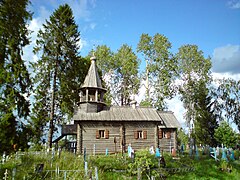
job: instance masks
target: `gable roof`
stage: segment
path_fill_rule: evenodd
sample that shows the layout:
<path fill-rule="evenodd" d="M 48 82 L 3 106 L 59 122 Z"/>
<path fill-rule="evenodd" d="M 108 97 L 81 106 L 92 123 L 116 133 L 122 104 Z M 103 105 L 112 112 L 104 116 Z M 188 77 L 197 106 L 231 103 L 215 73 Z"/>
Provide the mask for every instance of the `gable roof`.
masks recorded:
<path fill-rule="evenodd" d="M 165 126 L 169 128 L 180 128 L 181 126 L 180 124 L 174 115 L 173 112 L 165 111 L 158 111 L 158 113 L 161 118 L 162 120 L 163 118 L 164 124 Z"/>
<path fill-rule="evenodd" d="M 127 121 L 133 121 L 137 122 L 141 121 L 162 122 L 162 124 L 169 128 L 178 128 L 181 126 L 180 125 L 173 113 L 174 112 L 166 111 L 158 111 L 155 109 L 151 108 L 139 107 L 135 108 L 129 107 L 110 107 L 109 110 L 104 110 L 97 113 L 86 113 L 79 111 L 73 117 L 74 121 L 106 121 L 111 122 L 116 121 L 120 122 Z"/>

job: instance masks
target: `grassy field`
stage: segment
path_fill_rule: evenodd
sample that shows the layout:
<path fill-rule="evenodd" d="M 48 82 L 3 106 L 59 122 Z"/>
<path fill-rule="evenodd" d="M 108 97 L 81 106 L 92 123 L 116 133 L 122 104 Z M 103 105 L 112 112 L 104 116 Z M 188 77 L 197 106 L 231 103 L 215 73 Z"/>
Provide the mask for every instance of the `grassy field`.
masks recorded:
<path fill-rule="evenodd" d="M 88 169 L 87 174 L 84 168 L 84 157 L 67 152 L 61 152 L 61 155 L 42 152 L 30 152 L 11 156 L 4 164 L 0 164 L 0 178 L 4 178 L 7 172 L 8 179 L 30 179 L 28 180 L 37 179 L 81 179 L 89 179 L 90 175 L 94 179 L 97 174 L 99 180 L 112 180 L 137 179 L 137 177 L 141 177 L 143 179 L 149 179 L 154 176 L 157 179 L 197 179 L 236 180 L 240 180 L 240 160 L 230 161 L 216 161 L 207 155 L 200 155 L 198 159 L 191 157 L 187 154 L 179 156 L 174 160 L 168 153 L 164 154 L 164 158 L 166 163 L 166 167 L 162 167 L 157 158 L 149 154 L 147 150 L 143 150 L 136 153 L 134 160 L 129 158 L 124 153 L 123 157 L 121 154 L 104 156 L 106 155 L 87 156 Z"/>

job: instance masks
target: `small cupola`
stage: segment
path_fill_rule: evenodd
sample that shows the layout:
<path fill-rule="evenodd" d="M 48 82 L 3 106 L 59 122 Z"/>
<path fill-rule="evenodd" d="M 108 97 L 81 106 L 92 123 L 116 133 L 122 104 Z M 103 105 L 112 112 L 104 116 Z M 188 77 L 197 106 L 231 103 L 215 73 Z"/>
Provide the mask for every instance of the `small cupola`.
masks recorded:
<path fill-rule="evenodd" d="M 104 102 L 104 94 L 106 93 L 106 89 L 102 87 L 102 85 L 101 80 L 99 76 L 98 71 L 96 64 L 96 58 L 97 57 L 93 56 L 89 59 L 91 60 L 91 64 L 86 77 L 85 78 L 84 82 L 81 87 L 80 89 L 79 98 L 80 96 L 79 106 L 80 110 L 87 112 L 98 112 L 104 109 L 106 105 Z"/>

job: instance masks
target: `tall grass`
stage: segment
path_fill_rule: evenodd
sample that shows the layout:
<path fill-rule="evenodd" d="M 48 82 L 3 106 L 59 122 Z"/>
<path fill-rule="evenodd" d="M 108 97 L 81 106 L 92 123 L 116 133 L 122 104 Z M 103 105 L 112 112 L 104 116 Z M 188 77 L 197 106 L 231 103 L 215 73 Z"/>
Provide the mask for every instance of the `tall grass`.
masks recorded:
<path fill-rule="evenodd" d="M 159 166 L 159 161 L 154 155 L 150 155 L 147 150 L 145 150 L 136 152 L 134 160 L 126 156 L 128 154 L 117 154 L 105 156 L 106 155 L 87 156 L 88 167 L 88 180 L 90 175 L 95 176 L 95 168 L 97 167 L 99 180 L 137 179 L 138 169 L 140 166 L 142 175 L 142 179 L 149 179 L 151 175 L 157 178 L 164 177 L 168 179 L 226 179 L 236 180 L 240 179 L 240 160 L 225 162 L 227 161 L 216 161 L 207 155 L 201 155 L 197 160 L 195 157 L 191 157 L 187 154 L 181 155 L 177 159 L 173 159 L 170 154 L 164 153 L 164 156 L 166 164 L 165 168 Z M 50 151 L 49 153 L 43 152 L 34 152 L 36 153 L 27 152 L 23 154 L 15 154 L 5 163 L 0 165 L 0 179 L 4 177 L 4 172 L 8 169 L 8 179 L 12 179 L 13 175 L 16 180 L 21 179 L 31 180 L 34 179 L 59 179 L 63 180 L 64 178 L 69 179 L 87 179 L 85 175 L 83 156 L 78 156 L 69 152 L 64 151 L 59 154 L 52 155 Z M 43 170 L 39 169 L 43 163 Z"/>

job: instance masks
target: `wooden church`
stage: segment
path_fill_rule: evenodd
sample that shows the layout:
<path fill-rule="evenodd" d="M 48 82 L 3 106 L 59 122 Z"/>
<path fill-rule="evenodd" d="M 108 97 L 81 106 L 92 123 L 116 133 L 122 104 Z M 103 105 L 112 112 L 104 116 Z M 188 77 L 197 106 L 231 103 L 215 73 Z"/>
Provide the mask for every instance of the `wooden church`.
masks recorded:
<path fill-rule="evenodd" d="M 162 151 L 171 151 L 172 148 L 177 148 L 177 129 L 180 125 L 173 113 L 169 111 L 157 111 L 156 109 L 147 107 L 140 107 L 136 106 L 136 101 L 132 101 L 130 106 L 124 107 L 114 106 L 108 107 L 104 102 L 104 94 L 106 93 L 106 89 L 102 87 L 102 84 L 98 72 L 96 64 L 96 58 L 91 56 L 91 64 L 87 75 L 84 82 L 81 87 L 79 96 L 80 100 L 75 110 L 73 118 L 75 124 L 64 125 L 62 128 L 62 135 L 54 142 L 67 135 L 76 135 L 76 141 L 71 145 L 78 154 L 82 154 L 85 148 L 88 154 L 103 153 L 108 149 L 108 153 L 125 152 L 129 144 L 135 150 L 153 147 L 158 148 Z"/>

